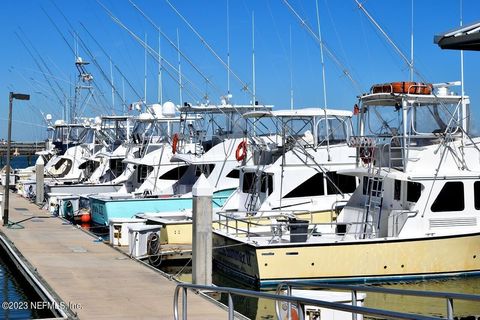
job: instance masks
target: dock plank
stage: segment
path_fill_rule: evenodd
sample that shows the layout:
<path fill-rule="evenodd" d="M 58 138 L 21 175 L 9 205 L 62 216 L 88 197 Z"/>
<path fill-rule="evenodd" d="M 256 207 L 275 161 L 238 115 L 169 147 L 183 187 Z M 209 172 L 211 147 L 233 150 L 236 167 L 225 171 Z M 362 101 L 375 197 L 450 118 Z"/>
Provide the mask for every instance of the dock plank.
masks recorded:
<path fill-rule="evenodd" d="M 28 218 L 23 211 L 15 208 L 26 208 L 34 218 L 21 223 L 22 228 L 7 228 L 1 225 L 0 230 L 13 244 L 37 271 L 48 285 L 64 302 L 78 304 L 82 307 L 74 311 L 80 319 L 173 319 L 173 297 L 176 283 L 137 261 L 130 259 L 125 255 L 74 226 L 66 224 L 60 218 L 52 218 L 49 213 L 39 208 L 18 195 L 10 194 L 10 220 L 15 222 Z M 188 319 L 226 319 L 227 311 L 198 295 L 190 293 L 188 297 Z"/>

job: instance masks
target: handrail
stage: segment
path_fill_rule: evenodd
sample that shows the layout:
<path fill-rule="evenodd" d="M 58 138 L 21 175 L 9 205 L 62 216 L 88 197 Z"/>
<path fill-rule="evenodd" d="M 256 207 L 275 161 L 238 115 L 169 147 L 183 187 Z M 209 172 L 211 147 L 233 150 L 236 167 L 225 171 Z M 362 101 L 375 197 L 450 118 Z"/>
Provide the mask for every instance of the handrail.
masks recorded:
<path fill-rule="evenodd" d="M 233 229 L 234 235 L 238 237 L 240 234 L 245 235 L 249 241 L 251 236 L 258 237 L 262 236 L 262 233 L 257 232 L 251 230 L 252 227 L 264 227 L 277 228 L 283 224 L 287 226 L 288 225 L 288 221 L 277 220 L 277 223 L 265 223 L 265 224 L 254 222 L 251 217 L 243 218 L 237 218 L 217 213 L 218 214 L 225 217 L 225 220 L 218 220 L 214 222 L 218 225 L 218 230 L 231 234 L 230 229 Z M 317 226 L 328 226 L 332 227 L 340 225 L 345 226 L 361 226 L 366 225 L 373 228 L 371 222 L 318 222 L 314 223 L 308 222 L 308 225 L 312 227 L 312 231 L 305 233 L 296 233 L 296 235 L 305 235 L 310 236 L 314 233 Z M 347 229 L 344 233 L 340 233 L 345 237 L 346 235 L 361 236 L 368 236 L 369 238 L 376 233 L 372 232 L 351 232 Z M 287 218 L 283 215 L 278 215 L 276 216 L 268 216 L 268 218 L 279 218 L 277 217 Z M 307 223 L 302 222 L 298 222 L 294 225 L 306 225 Z M 338 234 L 335 232 L 330 233 L 326 232 L 322 232 L 322 234 Z M 239 222 L 243 224 L 247 226 L 239 226 Z M 234 225 L 231 225 L 233 221 Z"/>
<path fill-rule="evenodd" d="M 446 299 L 447 319 L 453 319 L 453 312 L 454 308 L 453 299 L 460 300 L 475 301 L 480 302 L 480 295 L 467 294 L 461 293 L 442 292 L 430 291 L 424 291 L 404 289 L 396 289 L 373 286 L 344 285 L 342 284 L 323 284 L 313 285 L 310 283 L 293 282 L 283 281 L 277 287 L 277 293 L 284 287 L 287 286 L 287 292 L 291 292 L 292 287 L 305 287 L 319 289 L 329 289 L 351 291 L 353 300 L 356 300 L 356 293 L 360 291 L 363 292 L 370 292 L 400 295 L 404 295 L 420 297 Z"/>
<path fill-rule="evenodd" d="M 233 320 L 235 312 L 232 295 L 238 295 L 246 297 L 260 298 L 277 301 L 283 301 L 291 303 L 296 303 L 301 310 L 303 305 L 311 305 L 341 311 L 378 317 L 384 317 L 388 319 L 431 320 L 443 319 L 438 317 L 420 315 L 373 308 L 326 301 L 300 297 L 275 294 L 235 288 L 221 287 L 183 283 L 179 283 L 175 288 L 173 306 L 174 319 L 179 320 L 180 316 L 178 308 L 179 296 L 180 291 L 182 291 L 182 319 L 187 320 L 187 314 L 188 300 L 187 291 L 189 289 L 197 291 L 197 292 L 202 290 L 211 292 L 228 294 L 228 319 Z M 364 286 L 343 286 L 345 290 L 363 290 Z M 303 312 L 298 312 L 299 319 L 304 319 Z M 446 295 L 452 296 L 455 294 L 442 293 L 438 293 L 439 296 Z M 402 291 L 397 289 L 389 289 L 391 290 Z M 453 312 L 453 300 L 452 302 L 452 314 Z M 323 285 L 326 287 L 331 285 Z M 412 290 L 405 290 L 407 292 Z M 364 288 L 371 289 L 369 287 Z M 480 296 L 477 298 L 480 300 Z"/>

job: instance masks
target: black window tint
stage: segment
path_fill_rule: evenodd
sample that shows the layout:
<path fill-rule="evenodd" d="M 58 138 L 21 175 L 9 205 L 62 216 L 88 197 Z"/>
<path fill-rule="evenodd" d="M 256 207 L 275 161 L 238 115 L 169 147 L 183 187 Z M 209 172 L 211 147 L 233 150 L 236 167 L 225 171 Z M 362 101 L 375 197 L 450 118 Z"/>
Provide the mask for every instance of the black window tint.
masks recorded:
<path fill-rule="evenodd" d="M 408 182 L 407 185 L 407 201 L 412 202 L 417 202 L 420 197 L 421 193 L 421 184 L 416 182 Z M 462 187 L 463 189 L 463 185 L 462 183 Z"/>
<path fill-rule="evenodd" d="M 160 175 L 159 179 L 168 180 L 176 180 L 180 179 L 187 170 L 188 168 L 188 166 L 178 166 L 180 167 L 176 167 L 168 171 L 161 176 Z"/>
<path fill-rule="evenodd" d="M 214 169 L 215 168 L 215 164 L 207 164 L 205 165 L 197 165 L 196 168 L 195 175 L 198 177 L 203 173 L 207 179 L 211 173 Z"/>
<path fill-rule="evenodd" d="M 126 164 L 121 161 L 124 159 L 110 159 L 110 169 L 114 175 L 114 176 L 118 176 L 125 170 L 126 166 Z"/>
<path fill-rule="evenodd" d="M 273 189 L 273 180 L 272 175 L 264 174 L 262 174 L 261 188 L 261 192 L 267 192 L 267 187 L 268 189 L 268 195 L 270 195 L 272 193 Z"/>
<path fill-rule="evenodd" d="M 475 209 L 480 210 L 480 181 L 476 181 L 475 183 L 474 181 L 474 201 Z"/>
<path fill-rule="evenodd" d="M 324 195 L 323 178 L 323 173 L 318 173 L 313 176 L 291 191 L 284 198 L 300 197 L 313 196 Z"/>
<path fill-rule="evenodd" d="M 462 182 L 447 182 L 443 187 L 431 207 L 432 212 L 458 211 L 464 210 L 464 187 Z"/>
<path fill-rule="evenodd" d="M 338 188 L 343 193 L 353 193 L 356 188 L 356 182 L 355 177 L 339 174 L 335 172 L 327 172 L 328 179 L 327 180 L 327 194 L 338 194 Z"/>
<path fill-rule="evenodd" d="M 139 165 L 137 169 L 138 170 L 137 181 L 139 183 L 143 183 L 146 179 L 153 169 L 153 167 L 145 165 Z"/>
<path fill-rule="evenodd" d="M 242 192 L 247 193 L 248 193 L 254 190 L 253 186 L 254 180 L 255 182 L 254 176 L 255 178 L 255 173 L 248 172 L 243 174 Z"/>
<path fill-rule="evenodd" d="M 401 181 L 399 180 L 394 180 L 394 200 L 400 200 L 401 198 Z"/>
<path fill-rule="evenodd" d="M 227 177 L 231 178 L 235 178 L 238 179 L 239 177 L 239 171 L 238 169 L 234 169 L 228 173 L 227 176 Z"/>

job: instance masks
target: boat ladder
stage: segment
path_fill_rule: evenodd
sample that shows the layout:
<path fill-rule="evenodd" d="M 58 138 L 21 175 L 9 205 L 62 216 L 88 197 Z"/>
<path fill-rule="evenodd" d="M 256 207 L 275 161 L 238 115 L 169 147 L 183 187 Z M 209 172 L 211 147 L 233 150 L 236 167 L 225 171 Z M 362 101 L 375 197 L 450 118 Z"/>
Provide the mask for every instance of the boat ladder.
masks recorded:
<path fill-rule="evenodd" d="M 376 233 L 378 233 L 380 228 L 381 215 L 382 211 L 383 197 L 383 182 L 384 178 L 381 174 L 381 167 L 374 164 L 377 163 L 381 163 L 380 159 L 375 160 L 372 156 L 372 159 L 368 165 L 368 171 L 366 183 L 366 189 L 367 195 L 364 206 L 365 210 L 365 216 L 363 237 L 365 238 L 367 234 L 367 230 L 369 215 L 374 221 L 376 216 L 377 220 Z M 372 233 L 375 230 L 371 230 Z"/>

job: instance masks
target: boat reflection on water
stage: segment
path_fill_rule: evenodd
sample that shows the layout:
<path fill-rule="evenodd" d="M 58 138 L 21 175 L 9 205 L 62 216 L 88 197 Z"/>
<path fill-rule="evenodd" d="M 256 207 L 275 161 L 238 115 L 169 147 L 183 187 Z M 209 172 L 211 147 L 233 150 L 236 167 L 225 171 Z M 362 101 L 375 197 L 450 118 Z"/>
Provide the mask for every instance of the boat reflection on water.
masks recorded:
<path fill-rule="evenodd" d="M 383 309 L 400 312 L 421 314 L 429 316 L 446 317 L 446 304 L 445 299 L 424 298 L 412 296 L 400 295 L 393 295 L 368 292 L 364 300 L 364 307 Z M 456 293 L 475 294 L 480 294 L 480 277 L 470 277 L 466 278 L 451 278 L 447 279 L 383 284 L 378 286 L 389 288 L 424 291 L 452 292 Z M 276 319 L 275 308 L 275 303 L 270 300 L 236 296 L 232 296 L 236 311 L 251 319 L 263 320 L 264 319 Z M 454 301 L 454 314 L 456 319 L 476 319 L 480 317 L 480 303 L 473 301 Z M 236 279 L 219 270 L 214 270 L 213 275 L 213 283 L 218 286 L 239 288 L 251 290 L 259 290 L 258 287 L 251 286 L 235 280 Z M 228 296 L 222 295 L 217 299 L 226 305 L 228 302 Z M 267 292 L 275 293 L 275 290 Z M 371 319 L 368 316 L 363 319 Z"/>
<path fill-rule="evenodd" d="M 411 296 L 400 296 L 375 293 L 368 293 L 365 302 L 365 307 L 379 308 L 410 313 L 417 313 L 426 315 L 446 317 L 446 303 L 445 299 L 424 298 Z M 480 277 L 463 277 L 461 278 L 453 278 L 403 283 L 385 284 L 381 287 L 389 288 L 415 290 L 422 291 L 432 291 L 471 294 L 480 294 Z M 473 301 L 454 301 L 454 314 L 456 319 L 476 319 L 480 317 L 480 303 Z"/>

